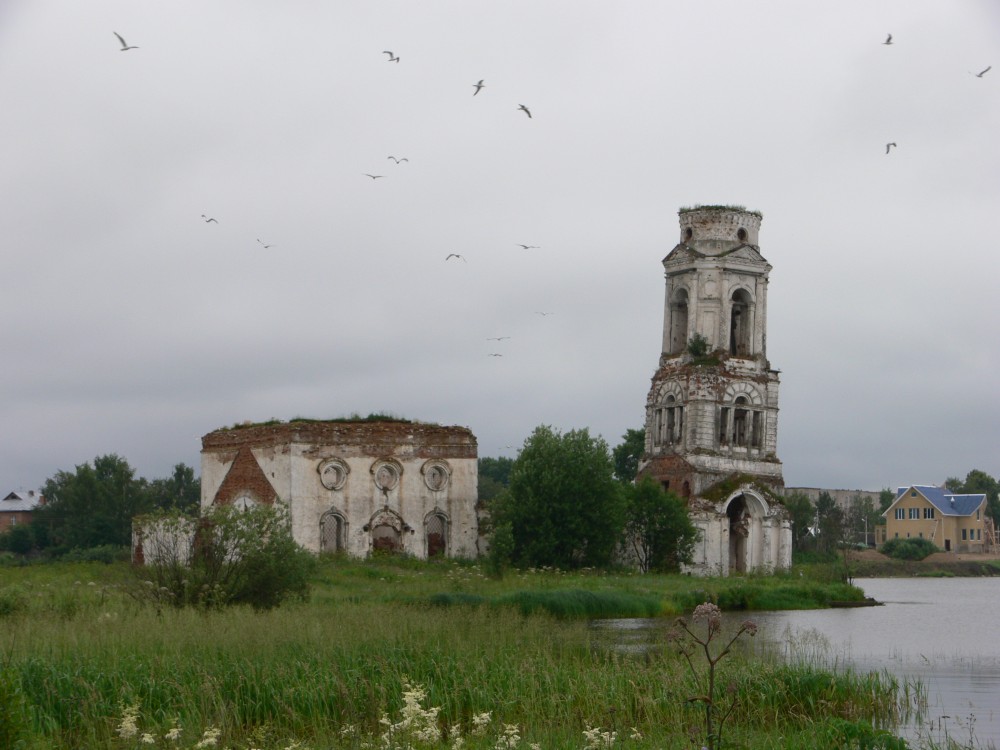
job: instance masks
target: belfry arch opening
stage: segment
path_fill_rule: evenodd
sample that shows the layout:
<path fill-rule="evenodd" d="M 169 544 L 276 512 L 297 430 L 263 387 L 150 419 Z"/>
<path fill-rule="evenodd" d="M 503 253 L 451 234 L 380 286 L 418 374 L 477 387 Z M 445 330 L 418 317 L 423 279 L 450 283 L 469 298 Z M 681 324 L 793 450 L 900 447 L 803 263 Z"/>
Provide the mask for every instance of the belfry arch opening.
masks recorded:
<path fill-rule="evenodd" d="M 680 289 L 674 294 L 670 307 L 670 354 L 682 354 L 687 346 L 688 332 L 688 293 L 686 289 Z"/>
<path fill-rule="evenodd" d="M 751 355 L 751 336 L 752 322 L 751 317 L 753 305 L 749 293 L 742 288 L 733 293 L 731 302 L 729 346 L 729 352 L 731 356 L 742 357 L 747 357 Z"/>

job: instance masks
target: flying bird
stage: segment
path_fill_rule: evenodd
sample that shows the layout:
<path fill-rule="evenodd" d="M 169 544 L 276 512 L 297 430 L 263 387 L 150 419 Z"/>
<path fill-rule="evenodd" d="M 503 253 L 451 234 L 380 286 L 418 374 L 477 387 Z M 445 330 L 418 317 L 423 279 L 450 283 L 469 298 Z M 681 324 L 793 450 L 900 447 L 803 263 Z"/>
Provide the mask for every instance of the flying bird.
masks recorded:
<path fill-rule="evenodd" d="M 889 154 L 891 148 L 893 147 L 897 147 L 897 144 L 894 142 L 890 142 L 886 144 L 886 154 Z"/>
<path fill-rule="evenodd" d="M 475 87 L 474 96 L 478 94 L 481 89 L 486 86 L 481 78 L 477 83 L 472 85 Z"/>
<path fill-rule="evenodd" d="M 977 78 L 981 78 L 990 70 L 992 66 L 989 66 L 983 70 L 975 75 Z"/>
<path fill-rule="evenodd" d="M 394 56 L 391 51 L 386 50 L 382 52 L 389 56 L 387 61 L 394 62 L 398 63 L 400 58 L 398 56 Z"/>
<path fill-rule="evenodd" d="M 463 255 L 452 253 L 451 253 L 446 256 L 445 261 L 452 259 L 450 258 L 455 258 L 462 259 L 464 263 L 465 262 L 467 262 Z"/>
<path fill-rule="evenodd" d="M 128 45 L 122 36 L 116 32 L 113 32 L 119 41 L 121 45 L 121 51 L 127 51 L 133 49 L 137 49 L 140 47 Z"/>
<path fill-rule="evenodd" d="M 365 176 L 367 176 L 373 179 L 373 180 L 378 179 L 384 177 L 383 175 L 375 175 L 367 173 L 365 173 Z"/>
<path fill-rule="evenodd" d="M 885 42 L 882 43 L 885 45 L 890 45 L 893 43 L 892 40 L 892 35 L 893 34 L 889 33 Z"/>
<path fill-rule="evenodd" d="M 274 246 L 271 244 L 266 244 L 261 240 L 258 237 L 257 242 L 262 245 L 264 249 L 268 249 Z"/>
<path fill-rule="evenodd" d="M 502 357 L 503 355 L 499 353 L 491 353 L 487 356 L 496 357 Z"/>
<path fill-rule="evenodd" d="M 485 340 L 492 341 L 500 341 L 505 340 L 510 338 L 510 336 L 501 336 L 499 337 L 487 337 L 487 339 Z"/>
<path fill-rule="evenodd" d="M 205 223 L 212 223 L 210 222 L 218 223 L 216 219 L 208 217 L 202 213 L 202 217 L 205 221 Z"/>
<path fill-rule="evenodd" d="M 540 249 L 539 246 L 532 246 L 518 243 L 520 247 L 521 247 L 526 250 L 529 249 Z"/>
<path fill-rule="evenodd" d="M 536 311 L 536 314 L 543 316 L 547 316 L 555 313 L 549 312 Z"/>
<path fill-rule="evenodd" d="M 402 157 L 404 158 L 398 158 L 390 155 L 386 158 L 393 160 L 396 164 L 398 164 L 402 162 L 409 162 L 408 158 Z"/>
<path fill-rule="evenodd" d="M 521 104 L 518 106 L 518 110 L 521 110 L 525 112 L 529 118 L 533 118 L 530 111 L 525 105 Z"/>

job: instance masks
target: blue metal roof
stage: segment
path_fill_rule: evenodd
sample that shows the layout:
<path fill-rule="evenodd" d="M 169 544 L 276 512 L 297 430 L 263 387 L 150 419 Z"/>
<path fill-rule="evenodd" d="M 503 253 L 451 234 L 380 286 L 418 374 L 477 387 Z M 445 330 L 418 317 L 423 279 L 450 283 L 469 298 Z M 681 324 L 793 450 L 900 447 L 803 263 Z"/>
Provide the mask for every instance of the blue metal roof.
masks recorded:
<path fill-rule="evenodd" d="M 918 485 L 898 488 L 896 498 L 893 505 L 912 489 L 920 493 L 943 515 L 964 516 L 970 516 L 985 503 L 986 494 L 953 494 L 942 488 L 934 486 Z"/>

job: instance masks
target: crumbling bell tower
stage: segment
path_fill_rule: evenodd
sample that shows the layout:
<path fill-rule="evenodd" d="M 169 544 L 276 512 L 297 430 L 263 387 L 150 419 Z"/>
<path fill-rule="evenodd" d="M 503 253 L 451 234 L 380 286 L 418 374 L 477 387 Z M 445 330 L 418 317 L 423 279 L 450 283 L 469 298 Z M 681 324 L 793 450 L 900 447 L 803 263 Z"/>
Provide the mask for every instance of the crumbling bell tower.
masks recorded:
<path fill-rule="evenodd" d="M 690 511 L 702 534 L 693 568 L 697 572 L 718 573 L 790 566 L 791 531 L 779 499 L 783 489 L 782 466 L 776 455 L 779 377 L 766 358 L 767 290 L 771 266 L 760 253 L 758 242 L 761 213 L 730 206 L 703 206 L 680 210 L 680 241 L 663 261 L 666 279 L 662 351 L 647 399 L 645 452 L 638 475 L 653 477 L 665 487 L 688 500 Z"/>

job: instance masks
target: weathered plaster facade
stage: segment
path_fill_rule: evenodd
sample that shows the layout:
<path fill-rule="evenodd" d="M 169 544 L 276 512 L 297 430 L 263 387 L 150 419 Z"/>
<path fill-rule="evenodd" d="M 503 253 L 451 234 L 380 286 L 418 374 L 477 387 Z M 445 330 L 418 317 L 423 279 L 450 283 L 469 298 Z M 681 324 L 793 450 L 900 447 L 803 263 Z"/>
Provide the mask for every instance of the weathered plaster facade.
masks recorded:
<path fill-rule="evenodd" d="M 778 497 L 783 487 L 782 466 L 776 455 L 779 377 L 766 358 L 768 276 L 771 268 L 757 246 L 761 215 L 740 208 L 711 206 L 680 210 L 680 241 L 663 261 L 666 279 L 663 335 L 659 367 L 653 377 L 646 408 L 646 447 L 638 475 L 655 477 L 663 486 L 688 499 L 692 519 L 703 532 L 692 571 L 706 574 L 789 567 L 791 560 L 791 529 Z M 688 345 L 696 336 L 705 339 L 706 353 L 695 357 Z"/>
<path fill-rule="evenodd" d="M 203 437 L 201 467 L 202 509 L 218 504 L 287 503 L 294 540 L 313 552 L 342 551 L 353 556 L 365 556 L 375 549 L 395 550 L 421 558 L 436 556 L 476 557 L 479 534 L 477 516 L 478 459 L 476 438 L 467 428 L 384 420 L 300 422 L 240 426 L 217 430 Z"/>

